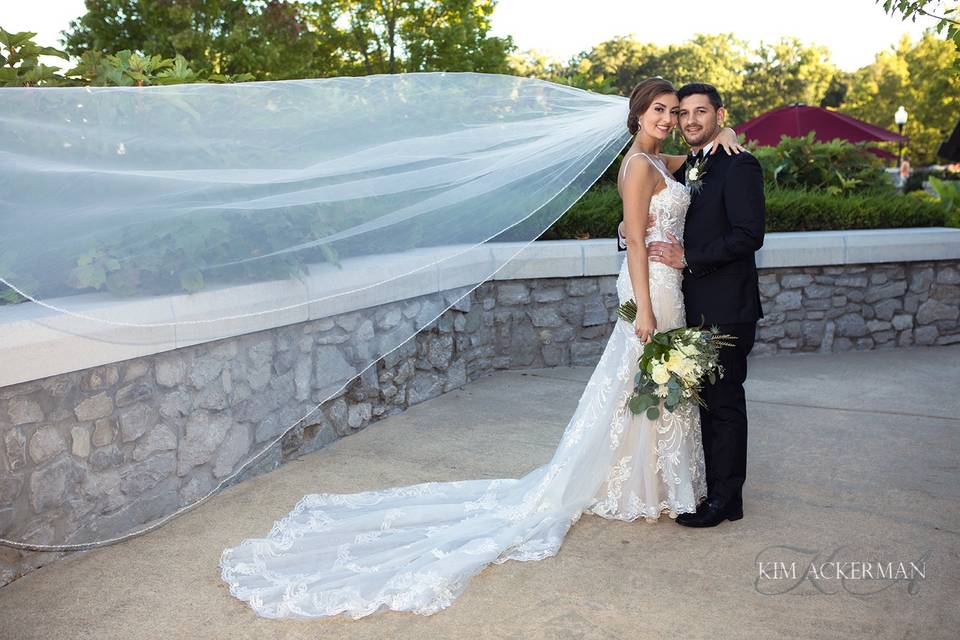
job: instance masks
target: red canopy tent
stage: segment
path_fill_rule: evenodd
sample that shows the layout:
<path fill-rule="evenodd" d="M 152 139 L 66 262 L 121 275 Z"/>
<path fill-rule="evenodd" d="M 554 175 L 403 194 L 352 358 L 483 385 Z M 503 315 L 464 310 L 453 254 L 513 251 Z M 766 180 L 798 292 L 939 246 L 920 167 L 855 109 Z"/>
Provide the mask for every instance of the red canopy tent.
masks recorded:
<path fill-rule="evenodd" d="M 775 146 L 779 143 L 781 136 L 802 137 L 815 130 L 815 140 L 828 141 L 838 137 L 852 142 L 875 141 L 893 142 L 906 141 L 906 137 L 838 112 L 816 107 L 799 104 L 794 104 L 769 111 L 734 128 L 738 134 L 745 134 L 746 140 L 754 140 L 763 146 Z M 884 157 L 896 157 L 892 154 L 878 149 L 870 149 L 875 153 Z"/>

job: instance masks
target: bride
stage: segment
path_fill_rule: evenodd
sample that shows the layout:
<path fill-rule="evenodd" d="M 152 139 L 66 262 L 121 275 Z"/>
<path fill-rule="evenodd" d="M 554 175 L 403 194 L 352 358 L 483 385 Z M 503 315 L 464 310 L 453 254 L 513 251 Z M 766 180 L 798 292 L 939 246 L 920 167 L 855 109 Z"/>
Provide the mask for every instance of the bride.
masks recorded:
<path fill-rule="evenodd" d="M 627 255 L 617 278 L 618 301 L 637 300 L 638 312 L 633 327 L 618 320 L 551 460 L 520 478 L 434 482 L 349 494 L 316 493 L 304 496 L 285 517 L 276 522 L 265 538 L 247 539 L 221 553 L 220 574 L 234 596 L 249 603 L 258 615 L 271 618 L 314 618 L 343 614 L 358 620 L 383 608 L 431 615 L 449 606 L 465 588 L 470 578 L 492 563 L 544 559 L 557 553 L 567 532 L 584 512 L 624 521 L 693 512 L 707 494 L 698 410 L 691 406 L 651 421 L 643 414 L 635 416 L 626 408 L 643 347 L 656 330 L 668 330 L 685 324 L 680 271 L 648 259 L 646 243 L 666 239 L 668 232 L 681 238 L 690 191 L 670 175 L 682 166 L 686 157 L 660 154 L 661 144 L 677 124 L 678 99 L 671 83 L 656 77 L 639 84 L 630 95 L 627 128 L 635 137 L 621 165 L 617 183 L 623 203 Z M 725 129 L 718 140 L 728 154 L 740 150 L 733 130 Z"/>

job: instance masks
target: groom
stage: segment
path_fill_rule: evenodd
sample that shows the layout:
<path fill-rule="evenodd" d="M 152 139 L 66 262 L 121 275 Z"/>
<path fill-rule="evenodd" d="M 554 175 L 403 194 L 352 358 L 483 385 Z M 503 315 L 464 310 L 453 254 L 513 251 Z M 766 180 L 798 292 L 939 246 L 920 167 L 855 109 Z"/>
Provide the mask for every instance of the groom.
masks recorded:
<path fill-rule="evenodd" d="M 757 322 L 762 315 L 754 253 L 764 244 L 765 206 L 761 166 L 750 153 L 707 155 L 722 127 L 725 111 L 717 88 L 705 83 L 690 83 L 679 89 L 679 127 L 692 152 L 674 178 L 692 186 L 699 182 L 688 209 L 682 243 L 671 235 L 668 242 L 650 242 L 650 259 L 684 271 L 683 288 L 687 325 L 719 326 L 720 332 L 736 336 L 735 346 L 720 349 L 720 360 L 725 375 L 713 385 L 706 384 L 702 396 L 708 407 L 700 410 L 708 496 L 694 514 L 680 514 L 676 523 L 692 527 L 713 527 L 725 520 L 742 519 L 742 488 L 746 474 L 747 418 L 743 384 L 747 374 L 747 357 L 754 343 Z M 701 176 L 690 170 L 696 165 Z"/>

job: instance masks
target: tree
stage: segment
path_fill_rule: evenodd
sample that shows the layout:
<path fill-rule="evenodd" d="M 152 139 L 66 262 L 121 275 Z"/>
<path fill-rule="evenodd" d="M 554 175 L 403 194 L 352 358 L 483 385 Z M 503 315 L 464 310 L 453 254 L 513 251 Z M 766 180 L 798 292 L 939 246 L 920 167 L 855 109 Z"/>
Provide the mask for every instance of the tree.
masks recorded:
<path fill-rule="evenodd" d="M 829 50 L 821 46 L 805 45 L 796 38 L 786 37 L 773 44 L 761 44 L 755 52 L 755 59 L 746 66 L 741 99 L 744 115 L 755 116 L 771 109 L 794 103 L 819 105 L 825 97 L 838 70 L 830 61 Z"/>
<path fill-rule="evenodd" d="M 950 42 L 939 39 L 931 29 L 916 43 L 905 35 L 895 47 L 876 55 L 874 62 L 856 72 L 842 109 L 852 115 L 882 127 L 893 128 L 894 113 L 901 104 L 905 107 L 910 117 L 903 132 L 910 138 L 908 147 L 913 165 L 935 163 L 937 147 L 950 133 L 960 112 L 960 76 L 954 72 L 960 59 L 960 53 Z"/>
<path fill-rule="evenodd" d="M 72 23 L 65 40 L 67 52 L 77 57 L 90 50 L 106 54 L 124 50 L 166 57 L 182 55 L 197 71 L 228 75 L 249 72 L 259 79 L 276 79 L 440 70 L 506 72 L 508 54 L 513 48 L 512 38 L 487 37 L 496 0 L 328 0 L 321 2 L 289 2 L 278 0 L 86 0 L 87 14 Z"/>
<path fill-rule="evenodd" d="M 63 40 L 67 54 L 78 57 L 89 51 L 110 54 L 124 50 L 169 58 L 181 55 L 198 71 L 225 75 L 251 73 L 260 79 L 277 79 L 332 73 L 337 65 L 331 64 L 337 43 L 324 40 L 307 28 L 298 4 L 273 0 L 266 2 L 251 2 L 243 0 L 86 0 L 87 13 L 72 22 Z"/>
<path fill-rule="evenodd" d="M 945 35 L 947 39 L 953 41 L 958 50 L 960 50 L 960 7 L 955 6 L 951 8 L 945 7 L 943 0 L 874 0 L 878 4 L 882 3 L 884 11 L 891 15 L 900 14 L 903 20 L 909 19 L 915 22 L 918 15 L 937 19 L 935 29 L 938 34 Z"/>

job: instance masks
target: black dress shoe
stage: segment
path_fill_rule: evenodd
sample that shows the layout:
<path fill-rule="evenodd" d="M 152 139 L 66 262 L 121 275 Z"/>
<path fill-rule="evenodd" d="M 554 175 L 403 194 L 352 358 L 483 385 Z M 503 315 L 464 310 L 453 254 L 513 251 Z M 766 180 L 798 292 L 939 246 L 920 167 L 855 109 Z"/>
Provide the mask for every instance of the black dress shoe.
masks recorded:
<path fill-rule="evenodd" d="M 727 501 L 723 502 L 717 499 L 709 499 L 704 503 L 700 505 L 696 513 L 680 514 L 676 519 L 677 524 L 690 527 L 713 527 L 725 520 L 735 521 L 743 518 L 742 504 L 738 502 Z"/>

